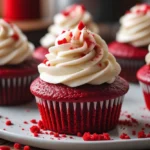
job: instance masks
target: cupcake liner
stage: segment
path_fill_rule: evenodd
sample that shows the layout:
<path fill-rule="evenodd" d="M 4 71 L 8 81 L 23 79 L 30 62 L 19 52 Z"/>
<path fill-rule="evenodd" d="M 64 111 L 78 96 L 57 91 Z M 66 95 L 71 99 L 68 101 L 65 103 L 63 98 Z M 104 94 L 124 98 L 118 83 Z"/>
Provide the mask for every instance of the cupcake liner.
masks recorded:
<path fill-rule="evenodd" d="M 123 59 L 117 58 L 117 61 L 120 65 L 122 69 L 120 75 L 120 76 L 124 78 L 130 82 L 138 82 L 137 77 L 136 79 L 136 74 L 140 67 L 141 67 L 145 64 L 144 60 L 137 60 Z"/>
<path fill-rule="evenodd" d="M 1 78 L 0 81 L 0 105 L 11 105 L 22 104 L 30 101 L 33 99 L 33 95 L 30 92 L 30 85 L 33 80 L 34 79 L 38 76 L 36 75 L 31 75 L 29 76 L 19 77 L 5 78 Z"/>
<path fill-rule="evenodd" d="M 79 132 L 83 133 L 89 131 L 87 132 L 95 133 L 93 132 L 100 133 L 105 132 L 109 130 L 114 128 L 117 125 L 119 117 L 124 96 L 122 96 L 115 99 L 108 100 L 104 101 L 97 102 L 61 102 L 51 101 L 43 99 L 36 97 L 36 100 L 43 123 L 46 129 L 56 132 L 68 134 L 77 134 L 77 132 Z"/>
<path fill-rule="evenodd" d="M 139 82 L 141 87 L 143 91 L 143 93 L 145 100 L 146 105 L 149 110 L 150 110 L 150 85 L 148 84 L 146 84 L 140 81 L 141 82 Z"/>

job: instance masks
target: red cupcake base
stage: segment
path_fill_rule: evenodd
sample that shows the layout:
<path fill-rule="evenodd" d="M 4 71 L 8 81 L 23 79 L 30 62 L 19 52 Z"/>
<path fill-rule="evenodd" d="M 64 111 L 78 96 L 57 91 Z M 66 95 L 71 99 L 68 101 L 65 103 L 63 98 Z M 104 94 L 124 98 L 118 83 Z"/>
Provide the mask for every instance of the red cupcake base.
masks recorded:
<path fill-rule="evenodd" d="M 45 127 L 50 130 L 61 133 L 76 135 L 78 132 L 85 133 L 83 132 L 98 133 L 102 133 L 112 129 L 117 125 L 121 109 L 121 107 L 123 100 L 123 96 L 122 96 L 115 99 L 107 100 L 108 101 L 94 102 L 76 102 L 78 103 L 72 102 L 62 102 L 50 101 L 46 100 L 36 97 L 36 101 L 43 121 Z"/>

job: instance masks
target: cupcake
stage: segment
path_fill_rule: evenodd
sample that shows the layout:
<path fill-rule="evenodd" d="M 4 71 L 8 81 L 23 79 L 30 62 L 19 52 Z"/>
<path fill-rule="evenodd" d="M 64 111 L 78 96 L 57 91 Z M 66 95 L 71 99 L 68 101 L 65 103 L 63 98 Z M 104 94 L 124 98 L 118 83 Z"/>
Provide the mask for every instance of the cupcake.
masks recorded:
<path fill-rule="evenodd" d="M 34 45 L 29 42 L 25 36 L 16 25 L 7 22 L 2 19 L 0 19 L 0 105 L 12 105 L 23 104 L 23 103 L 31 101 L 33 98 L 32 94 L 30 92 L 29 88 L 32 80 L 34 79 L 38 72 L 36 67 L 37 65 L 36 61 L 32 59 L 32 54 L 34 49 Z"/>
<path fill-rule="evenodd" d="M 131 82 L 137 82 L 136 75 L 137 70 L 146 63 L 144 61 L 146 55 L 148 52 L 147 47 L 150 42 L 150 5 L 146 4 L 139 4 L 130 9 L 120 20 L 121 26 L 116 36 L 116 41 L 113 42 L 109 44 L 109 48 L 110 52 L 114 55 L 121 66 L 122 70 L 120 75 L 126 79 Z"/>
<path fill-rule="evenodd" d="M 146 59 L 146 65 L 145 65 L 138 70 L 137 75 L 137 79 L 138 79 L 143 91 L 144 96 L 146 105 L 149 110 L 150 110 L 150 44 L 149 47 L 149 52 L 146 56 L 145 61 Z"/>
<path fill-rule="evenodd" d="M 83 132 L 99 133 L 107 131 L 113 129 L 117 124 L 124 96 L 128 90 L 128 84 L 125 80 L 118 76 L 121 70 L 119 65 L 116 61 L 113 55 L 108 52 L 108 48 L 106 44 L 102 38 L 95 33 L 88 30 L 81 21 L 78 26 L 74 29 L 65 31 L 57 37 L 55 42 L 55 46 L 49 48 L 49 52 L 46 56 L 46 58 L 43 63 L 39 64 L 38 68 L 40 75 L 31 85 L 30 89 L 33 95 L 35 95 L 39 111 L 44 124 L 45 128 L 56 132 L 68 134 L 77 134 L 77 132 L 85 133 Z"/>
<path fill-rule="evenodd" d="M 75 4 L 68 7 L 60 13 L 56 14 L 54 17 L 54 24 L 49 27 L 48 31 L 49 31 L 45 36 L 41 38 L 40 42 L 42 46 L 37 49 L 33 55 L 33 56 L 41 62 L 44 60 L 45 56 L 45 55 L 42 54 L 48 53 L 48 48 L 52 46 L 54 46 L 55 40 L 57 36 L 63 32 L 63 30 L 66 30 L 75 28 L 81 20 L 87 27 L 87 28 L 96 33 L 99 33 L 99 29 L 97 25 L 93 22 L 92 17 L 90 13 L 86 11 L 85 7 L 83 5 Z M 39 54 L 39 55 L 37 54 L 38 52 Z"/>

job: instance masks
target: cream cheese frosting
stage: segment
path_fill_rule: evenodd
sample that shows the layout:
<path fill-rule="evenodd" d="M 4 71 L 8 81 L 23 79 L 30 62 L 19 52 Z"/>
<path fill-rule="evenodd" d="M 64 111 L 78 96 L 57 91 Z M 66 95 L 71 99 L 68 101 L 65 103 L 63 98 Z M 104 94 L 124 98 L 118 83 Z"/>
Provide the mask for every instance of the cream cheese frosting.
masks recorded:
<path fill-rule="evenodd" d="M 150 65 L 150 44 L 148 48 L 149 51 L 145 58 L 146 63 L 149 65 Z"/>
<path fill-rule="evenodd" d="M 40 41 L 41 45 L 47 48 L 48 48 L 53 45 L 54 45 L 55 40 L 58 35 L 65 29 L 72 29 L 76 27 L 81 20 L 87 27 L 87 28 L 96 33 L 99 33 L 99 29 L 97 25 L 92 21 L 92 17 L 90 13 L 86 11 L 83 5 L 79 5 L 75 4 L 68 7 L 63 11 L 60 13 L 55 15 L 54 18 L 54 24 L 49 27 L 48 31 L 49 31 Z"/>
<path fill-rule="evenodd" d="M 34 45 L 29 42 L 28 41 L 26 37 L 17 26 L 11 23 L 9 23 L 2 19 L 0 19 L 0 66 L 5 65 L 11 64 L 12 65 L 18 64 L 32 57 L 32 53 L 34 49 Z"/>
<path fill-rule="evenodd" d="M 147 46 L 150 42 L 150 5 L 146 4 L 139 4 L 133 7 L 120 19 L 121 27 L 118 33 L 117 34 L 116 38 L 118 42 L 124 43 L 128 43 L 136 47 L 140 47 Z"/>
<path fill-rule="evenodd" d="M 55 42 L 55 46 L 49 48 L 49 52 L 46 56 L 46 60 L 38 66 L 39 74 L 40 72 L 40 77 L 43 81 L 54 84 L 58 84 L 60 83 L 66 85 L 70 87 L 76 87 L 85 84 L 99 85 L 105 83 L 113 83 L 117 75 L 120 73 L 121 69 L 114 56 L 108 52 L 108 48 L 104 40 L 98 35 L 88 30 L 87 29 L 81 21 L 80 24 L 76 28 L 72 30 L 68 30 L 64 31 L 61 35 L 58 36 Z"/>

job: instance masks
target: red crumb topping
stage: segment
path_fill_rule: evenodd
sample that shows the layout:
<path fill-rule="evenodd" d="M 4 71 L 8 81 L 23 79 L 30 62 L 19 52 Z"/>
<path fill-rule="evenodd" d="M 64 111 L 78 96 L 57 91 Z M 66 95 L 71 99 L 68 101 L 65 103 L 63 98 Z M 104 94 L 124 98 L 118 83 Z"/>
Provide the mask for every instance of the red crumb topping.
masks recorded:
<path fill-rule="evenodd" d="M 66 38 L 62 38 L 64 39 L 58 41 L 58 45 L 64 44 L 68 42 L 67 41 Z"/>
<path fill-rule="evenodd" d="M 84 23 L 81 21 L 78 25 L 78 29 L 81 30 L 85 27 Z"/>
<path fill-rule="evenodd" d="M 18 39 L 19 41 L 19 37 L 17 33 L 14 33 L 12 36 L 13 39 L 17 41 Z"/>
<path fill-rule="evenodd" d="M 77 134 L 78 137 L 82 137 L 82 135 L 79 131 Z"/>
<path fill-rule="evenodd" d="M 26 121 L 24 121 L 24 124 L 28 124 L 28 122 Z"/>
<path fill-rule="evenodd" d="M 5 124 L 8 126 L 12 125 L 12 122 L 9 120 L 7 120 Z"/>
<path fill-rule="evenodd" d="M 125 133 L 123 133 L 120 135 L 120 139 L 130 139 L 130 137 Z"/>
<path fill-rule="evenodd" d="M 66 32 L 64 29 L 62 32 L 62 34 Z"/>
<path fill-rule="evenodd" d="M 0 150 L 11 150 L 10 147 L 6 146 L 0 146 Z"/>
<path fill-rule="evenodd" d="M 40 133 L 40 128 L 37 126 L 32 126 L 31 128 L 30 126 L 30 131 L 33 133 Z"/>
<path fill-rule="evenodd" d="M 44 58 L 43 62 L 45 65 L 48 60 L 46 59 L 45 59 Z"/>
<path fill-rule="evenodd" d="M 85 38 L 86 44 L 87 42 L 88 47 L 91 47 L 89 46 L 93 43 L 92 40 L 91 42 L 89 38 Z"/>
<path fill-rule="evenodd" d="M 37 124 L 37 123 L 36 119 L 31 119 L 33 120 L 30 120 L 31 123 L 36 124 Z"/>
<path fill-rule="evenodd" d="M 14 146 L 15 149 L 21 149 L 21 144 L 17 143 L 15 143 Z"/>
<path fill-rule="evenodd" d="M 111 140 L 110 135 L 107 133 L 99 134 L 93 133 L 95 134 L 90 134 L 89 132 L 85 132 L 82 138 L 83 138 L 84 141 L 93 141 L 106 140 Z"/>
<path fill-rule="evenodd" d="M 28 146 L 24 146 L 23 150 L 30 150 L 30 147 Z"/>
<path fill-rule="evenodd" d="M 143 130 L 139 132 L 138 133 L 138 138 L 146 138 L 146 135 L 144 131 Z"/>
<path fill-rule="evenodd" d="M 59 133 L 54 133 L 54 137 L 59 137 Z"/>
<path fill-rule="evenodd" d="M 85 6 L 84 5 L 80 5 L 81 8 L 83 12 L 86 10 Z"/>
<path fill-rule="evenodd" d="M 61 12 L 63 15 L 67 17 L 68 15 L 69 17 L 70 12 L 64 10 L 64 11 Z"/>
<path fill-rule="evenodd" d="M 73 36 L 72 32 L 70 32 L 69 35 L 71 38 Z"/>

